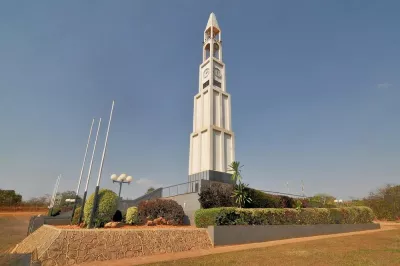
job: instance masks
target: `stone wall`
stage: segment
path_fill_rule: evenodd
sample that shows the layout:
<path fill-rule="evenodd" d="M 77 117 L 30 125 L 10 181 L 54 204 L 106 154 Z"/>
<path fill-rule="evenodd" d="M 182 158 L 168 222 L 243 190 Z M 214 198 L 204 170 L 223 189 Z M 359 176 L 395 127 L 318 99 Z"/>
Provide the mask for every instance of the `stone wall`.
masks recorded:
<path fill-rule="evenodd" d="M 207 249 L 212 247 L 211 242 L 206 229 L 184 228 L 158 229 L 155 228 L 149 229 L 59 229 L 48 225 L 44 225 L 39 229 L 22 241 L 13 251 L 14 254 L 23 254 L 35 252 L 38 259 L 45 266 L 72 265 L 85 262 L 110 260 L 146 256 L 165 253 L 177 252 L 200 249 Z"/>

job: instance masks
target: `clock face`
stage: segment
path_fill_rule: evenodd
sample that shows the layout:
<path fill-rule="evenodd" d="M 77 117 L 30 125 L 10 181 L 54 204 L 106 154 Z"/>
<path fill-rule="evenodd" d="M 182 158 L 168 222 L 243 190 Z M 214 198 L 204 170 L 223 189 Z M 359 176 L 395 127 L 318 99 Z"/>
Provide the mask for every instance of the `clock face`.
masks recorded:
<path fill-rule="evenodd" d="M 208 77 L 210 72 L 209 68 L 206 68 L 203 73 L 203 77 L 204 79 Z"/>
<path fill-rule="evenodd" d="M 214 72 L 215 76 L 219 78 L 223 77 L 222 76 L 220 69 L 216 68 L 215 67 Z"/>

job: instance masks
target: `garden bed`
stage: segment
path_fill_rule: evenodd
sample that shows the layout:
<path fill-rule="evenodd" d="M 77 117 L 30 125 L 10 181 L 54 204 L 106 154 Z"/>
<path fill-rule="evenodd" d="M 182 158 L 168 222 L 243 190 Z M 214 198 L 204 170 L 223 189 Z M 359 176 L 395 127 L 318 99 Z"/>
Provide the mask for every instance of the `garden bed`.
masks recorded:
<path fill-rule="evenodd" d="M 187 225 L 157 225 L 153 226 L 141 225 L 123 225 L 123 226 L 115 228 L 97 228 L 100 229 L 104 229 L 108 230 L 108 229 L 112 230 L 123 229 L 130 229 L 145 230 L 164 229 L 196 229 L 196 227 L 195 226 Z M 55 225 L 52 227 L 55 227 L 59 229 L 75 229 L 73 230 L 88 229 L 85 227 L 82 228 L 77 225 Z"/>

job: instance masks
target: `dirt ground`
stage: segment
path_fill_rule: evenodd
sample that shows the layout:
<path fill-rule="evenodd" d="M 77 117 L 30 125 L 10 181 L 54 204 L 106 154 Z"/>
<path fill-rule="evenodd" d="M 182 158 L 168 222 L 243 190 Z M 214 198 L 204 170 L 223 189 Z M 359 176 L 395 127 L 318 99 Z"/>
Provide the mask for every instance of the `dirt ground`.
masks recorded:
<path fill-rule="evenodd" d="M 0 254 L 9 251 L 18 243 L 24 239 L 27 235 L 28 226 L 30 217 L 34 215 L 43 214 L 42 212 L 0 212 Z"/>

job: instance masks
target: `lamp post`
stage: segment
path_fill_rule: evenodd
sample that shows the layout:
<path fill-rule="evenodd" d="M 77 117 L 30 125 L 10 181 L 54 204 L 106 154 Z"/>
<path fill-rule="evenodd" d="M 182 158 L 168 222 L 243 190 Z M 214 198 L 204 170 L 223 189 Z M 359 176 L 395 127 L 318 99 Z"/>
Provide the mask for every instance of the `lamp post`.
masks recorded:
<path fill-rule="evenodd" d="M 131 177 L 133 176 L 127 176 L 126 174 L 122 174 L 118 176 L 116 174 L 112 174 L 114 175 L 111 175 L 111 179 L 113 182 L 114 183 L 119 183 L 120 187 L 118 196 L 120 200 L 120 198 L 122 186 L 122 184 L 127 183 L 129 185 L 133 178 Z"/>

